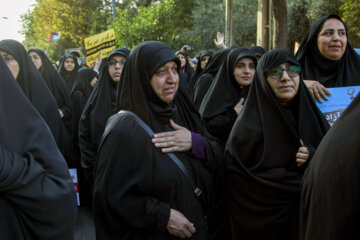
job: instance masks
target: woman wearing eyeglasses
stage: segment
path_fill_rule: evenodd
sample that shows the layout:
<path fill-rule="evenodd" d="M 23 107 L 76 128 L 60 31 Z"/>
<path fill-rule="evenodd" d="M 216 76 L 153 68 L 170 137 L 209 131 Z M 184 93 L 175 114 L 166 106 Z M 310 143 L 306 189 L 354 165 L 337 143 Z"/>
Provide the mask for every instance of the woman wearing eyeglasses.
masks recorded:
<path fill-rule="evenodd" d="M 283 49 L 276 49 L 263 55 L 258 64 L 253 82 L 248 95 L 247 100 L 231 131 L 225 150 L 226 157 L 225 168 L 225 185 L 227 201 L 230 214 L 232 233 L 233 239 L 251 240 L 264 239 L 289 240 L 298 239 L 298 217 L 300 193 L 300 182 L 305 169 L 319 143 L 329 127 L 327 122 L 320 113 L 303 81 L 300 65 L 291 53 Z"/>
<path fill-rule="evenodd" d="M 119 48 L 111 52 L 104 65 L 104 69 L 100 69 L 101 73 L 102 73 L 94 89 L 88 99 L 79 122 L 79 135 L 78 137 L 81 155 L 81 164 L 85 171 L 85 174 L 89 180 L 92 179 L 92 175 L 94 164 L 95 164 L 96 154 L 100 138 L 103 133 L 108 118 L 116 112 L 116 91 L 123 67 L 130 51 L 124 48 Z"/>

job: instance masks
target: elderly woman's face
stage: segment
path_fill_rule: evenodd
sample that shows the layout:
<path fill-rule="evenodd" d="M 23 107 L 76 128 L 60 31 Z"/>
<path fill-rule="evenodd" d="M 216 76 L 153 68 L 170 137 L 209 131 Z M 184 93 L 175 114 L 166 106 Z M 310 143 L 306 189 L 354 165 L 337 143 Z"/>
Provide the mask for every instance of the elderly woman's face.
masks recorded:
<path fill-rule="evenodd" d="M 178 75 L 177 65 L 174 61 L 170 61 L 159 68 L 154 74 L 151 79 L 150 83 L 155 92 L 159 98 L 163 101 L 167 103 L 171 103 L 173 100 L 176 93 L 178 89 L 179 76 Z"/>
<path fill-rule="evenodd" d="M 279 100 L 284 105 L 293 99 L 296 95 L 298 91 L 300 82 L 300 66 L 293 65 L 289 63 L 285 63 L 279 65 L 276 67 L 270 69 L 267 74 L 267 80 L 269 83 L 275 94 Z"/>
<path fill-rule="evenodd" d="M 31 51 L 30 53 L 29 51 L 29 55 L 36 68 L 39 70 L 42 65 L 42 62 L 40 57 L 35 51 Z"/>
<path fill-rule="evenodd" d="M 19 73 L 20 68 L 18 63 L 14 57 L 10 54 L 4 51 L 0 50 L 0 54 L 6 63 L 14 78 L 16 79 Z"/>
<path fill-rule="evenodd" d="M 344 26 L 342 22 L 337 19 L 332 18 L 327 20 L 324 24 L 322 29 L 319 34 L 317 40 L 318 48 L 321 54 L 326 58 L 330 60 L 339 60 L 343 55 L 346 49 L 347 41 L 346 31 Z"/>

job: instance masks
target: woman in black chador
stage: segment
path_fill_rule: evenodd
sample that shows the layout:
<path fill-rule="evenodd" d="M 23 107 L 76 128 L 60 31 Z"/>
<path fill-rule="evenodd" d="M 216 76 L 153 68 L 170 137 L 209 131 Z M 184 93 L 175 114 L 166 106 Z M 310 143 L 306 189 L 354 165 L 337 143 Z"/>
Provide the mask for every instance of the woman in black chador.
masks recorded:
<path fill-rule="evenodd" d="M 80 119 L 78 131 L 79 133 L 78 137 L 81 154 L 81 164 L 84 169 L 89 180 L 91 179 L 97 151 L 100 138 L 103 133 L 108 118 L 116 112 L 116 91 L 123 67 L 128 56 L 129 50 L 127 49 L 116 49 L 110 53 L 109 57 L 106 59 L 105 64 L 101 70 L 101 75 L 98 82 L 89 97 Z"/>
<path fill-rule="evenodd" d="M 254 76 L 257 61 L 255 55 L 247 48 L 238 47 L 231 50 L 223 64 L 214 79 L 200 106 L 199 112 L 206 124 L 207 129 L 210 134 L 219 139 L 221 144 L 225 146 L 227 140 L 230 132 L 235 121 L 242 108 L 244 102 L 246 98 L 249 88 Z"/>
<path fill-rule="evenodd" d="M 192 75 L 190 80 L 189 83 L 189 93 L 192 98 L 193 90 L 194 86 L 197 80 L 200 76 L 202 72 L 205 68 L 207 64 L 213 55 L 213 52 L 209 50 L 204 50 L 206 51 L 201 52 L 199 56 L 198 57 L 198 63 L 195 70 L 194 74 Z"/>
<path fill-rule="evenodd" d="M 43 119 L 37 111 L 31 104 L 13 77 L 14 67 L 10 73 L 8 65 L 15 61 L 2 53 L 7 64 L 0 58 L 0 144 L 0 227 L 0 235 L 2 240 L 27 239 L 44 239 L 73 240 L 77 213 L 76 198 L 74 187 L 66 163 L 58 149 L 52 135 Z"/>
<path fill-rule="evenodd" d="M 180 70 L 179 72 L 180 82 L 186 90 L 187 91 L 189 90 L 190 80 L 194 72 L 193 68 L 190 65 L 189 60 L 188 62 L 188 57 L 186 53 L 182 51 L 175 52 L 177 53 L 175 54 L 179 57 L 181 64 Z"/>
<path fill-rule="evenodd" d="M 49 127 L 61 152 L 69 165 L 71 165 L 72 155 L 72 144 L 71 139 L 62 120 L 61 119 L 57 104 L 55 100 L 40 73 L 36 68 L 22 44 L 14 40 L 2 40 L 0 43 L 0 52 L 11 70 L 16 65 L 18 69 L 18 74 L 15 78 L 26 96 L 43 118 Z M 11 67 L 8 63 L 12 63 Z"/>
<path fill-rule="evenodd" d="M 326 95 L 330 92 L 325 88 L 338 87 L 360 85 L 360 57 L 351 46 L 347 38 L 347 29 L 346 25 L 338 15 L 331 15 L 321 17 L 312 24 L 307 34 L 304 38 L 296 54 L 296 56 L 304 71 L 304 76 L 305 82 L 311 93 L 318 99 L 322 101 L 320 96 L 327 99 Z"/>
<path fill-rule="evenodd" d="M 94 194 L 94 215 L 97 239 L 178 239 L 178 237 L 193 239 L 206 239 L 206 226 L 204 217 L 208 199 L 209 187 L 211 179 L 208 167 L 216 167 L 215 160 L 221 160 L 214 155 L 219 153 L 219 145 L 210 139 L 202 125 L 200 117 L 184 90 L 179 83 L 178 72 L 180 68 L 180 60 L 168 46 L 160 42 L 151 41 L 139 44 L 132 52 L 127 61 L 120 81 L 117 101 L 119 110 L 127 110 L 132 112 L 144 121 L 156 134 L 151 136 L 136 122 L 132 116 L 120 112 L 109 119 L 100 145 L 95 169 Z M 167 155 L 168 151 L 173 152 L 183 165 L 194 182 L 202 191 L 200 197 L 195 196 L 193 190 L 182 171 Z"/>
<path fill-rule="evenodd" d="M 197 109 L 199 109 L 204 97 L 206 94 L 212 82 L 218 71 L 222 65 L 228 54 L 231 50 L 233 48 L 226 48 L 215 52 L 207 64 L 205 68 L 194 84 L 193 88 L 193 92 L 191 96 L 194 103 Z"/>
<path fill-rule="evenodd" d="M 326 240 L 351 239 L 360 239 L 360 221 L 359 217 L 360 213 L 359 205 L 360 199 L 360 179 L 359 174 L 360 167 L 359 163 L 360 150 L 359 146 L 360 138 L 359 120 L 360 118 L 360 95 L 358 95 L 351 104 L 342 114 L 340 118 L 331 128 L 323 139 L 316 152 L 303 177 L 300 210 L 300 240 L 307 240 L 319 239 Z"/>
<path fill-rule="evenodd" d="M 59 74 L 54 68 L 51 62 L 45 54 L 44 52 L 39 49 L 30 49 L 28 52 L 34 64 L 41 74 L 45 82 L 55 99 L 59 108 L 60 115 L 65 125 L 68 130 L 70 136 L 72 136 L 74 128 L 72 102 L 70 98 L 70 93 L 68 92 L 64 81 Z"/>
<path fill-rule="evenodd" d="M 80 69 L 76 56 L 70 53 L 68 53 L 63 57 L 59 67 L 58 71 L 65 82 L 69 95 L 75 83 L 77 78 L 78 70 Z"/>
<path fill-rule="evenodd" d="M 294 56 L 286 50 L 276 49 L 263 55 L 257 66 L 254 80 L 252 84 L 245 104 L 231 131 L 225 150 L 225 182 L 226 194 L 230 216 L 233 239 L 250 239 L 287 240 L 298 239 L 300 184 L 304 170 L 329 126 L 316 106 L 309 92 L 303 82 L 299 64 Z"/>

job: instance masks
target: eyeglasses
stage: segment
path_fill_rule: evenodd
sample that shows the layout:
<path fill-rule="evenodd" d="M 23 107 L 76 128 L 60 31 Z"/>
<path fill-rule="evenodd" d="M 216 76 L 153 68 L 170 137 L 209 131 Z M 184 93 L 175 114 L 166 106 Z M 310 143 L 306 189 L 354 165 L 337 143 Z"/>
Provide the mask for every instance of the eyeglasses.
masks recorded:
<path fill-rule="evenodd" d="M 115 67 L 116 67 L 118 63 L 120 66 L 124 66 L 126 61 L 125 59 L 124 59 L 120 61 L 112 60 L 108 62 L 108 66 Z"/>
<path fill-rule="evenodd" d="M 294 65 L 290 65 L 292 66 L 286 66 L 286 68 L 282 68 L 278 67 L 272 68 L 268 71 L 267 75 L 271 78 L 276 79 L 280 79 L 282 76 L 285 70 L 290 77 L 295 77 L 299 76 L 301 70 L 300 66 Z"/>

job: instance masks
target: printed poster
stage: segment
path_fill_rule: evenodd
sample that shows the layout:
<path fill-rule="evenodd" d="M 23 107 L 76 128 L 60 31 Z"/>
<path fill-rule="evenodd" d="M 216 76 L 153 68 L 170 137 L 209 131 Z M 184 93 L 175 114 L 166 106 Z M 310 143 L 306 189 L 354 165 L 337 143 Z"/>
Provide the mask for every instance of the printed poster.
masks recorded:
<path fill-rule="evenodd" d="M 360 86 L 347 86 L 349 87 L 327 88 L 332 94 L 327 96 L 329 100 L 325 100 L 321 103 L 318 101 L 316 101 L 316 104 L 325 117 L 328 122 L 332 126 L 335 122 L 341 115 L 341 114 L 347 107 L 357 95 L 360 91 Z"/>
<path fill-rule="evenodd" d="M 103 59 L 104 58 L 108 57 L 111 51 L 115 50 L 116 46 L 115 41 L 115 33 L 113 29 L 111 29 L 96 35 L 89 37 L 84 40 L 86 55 L 86 62 L 88 65 L 97 61 L 100 55 Z"/>

